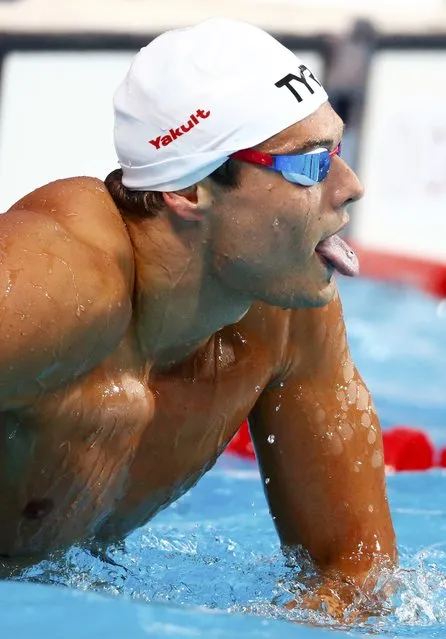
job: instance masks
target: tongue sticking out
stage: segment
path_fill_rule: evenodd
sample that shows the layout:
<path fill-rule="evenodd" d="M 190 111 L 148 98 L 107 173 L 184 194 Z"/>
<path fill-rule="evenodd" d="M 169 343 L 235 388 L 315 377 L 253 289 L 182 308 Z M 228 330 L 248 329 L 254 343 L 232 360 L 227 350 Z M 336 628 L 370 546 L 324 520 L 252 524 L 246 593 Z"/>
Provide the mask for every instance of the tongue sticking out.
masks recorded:
<path fill-rule="evenodd" d="M 324 258 L 340 273 L 347 276 L 356 276 L 359 272 L 359 262 L 357 256 L 349 246 L 340 236 L 335 234 L 320 242 L 316 247 L 316 252 Z"/>

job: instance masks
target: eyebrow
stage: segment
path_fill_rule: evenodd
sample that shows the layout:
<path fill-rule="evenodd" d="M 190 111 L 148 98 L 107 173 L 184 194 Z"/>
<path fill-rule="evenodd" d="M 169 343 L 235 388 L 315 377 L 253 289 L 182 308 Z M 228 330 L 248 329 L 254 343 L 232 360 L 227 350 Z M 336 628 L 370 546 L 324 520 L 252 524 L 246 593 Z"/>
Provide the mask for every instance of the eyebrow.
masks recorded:
<path fill-rule="evenodd" d="M 298 148 L 294 148 L 291 152 L 291 154 L 299 154 L 304 153 L 318 147 L 325 147 L 330 149 L 335 146 L 334 139 L 332 138 L 316 138 L 307 141 L 303 146 L 299 146 Z"/>
<path fill-rule="evenodd" d="M 302 154 L 319 147 L 325 147 L 330 149 L 336 146 L 339 142 L 333 138 L 312 138 L 314 139 L 307 140 L 304 145 L 301 145 L 287 152 L 287 154 Z M 342 139 L 345 131 L 345 123 L 343 125 L 339 139 Z"/>

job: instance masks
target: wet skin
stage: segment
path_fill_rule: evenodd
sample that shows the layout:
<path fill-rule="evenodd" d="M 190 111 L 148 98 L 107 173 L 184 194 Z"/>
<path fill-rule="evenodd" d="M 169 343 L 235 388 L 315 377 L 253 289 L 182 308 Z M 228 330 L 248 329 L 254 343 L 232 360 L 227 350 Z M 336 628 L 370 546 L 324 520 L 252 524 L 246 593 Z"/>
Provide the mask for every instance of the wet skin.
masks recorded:
<path fill-rule="evenodd" d="M 185 194 L 165 194 L 166 210 L 151 219 L 119 211 L 102 182 L 88 177 L 54 182 L 24 197 L 0 218 L 0 311 L 2 340 L 0 348 L 0 555 L 28 561 L 75 543 L 107 543 L 123 538 L 189 489 L 212 466 L 247 415 L 275 525 L 284 547 L 305 546 L 325 575 L 337 573 L 360 581 L 375 563 L 395 559 L 395 539 L 386 496 L 380 425 L 369 393 L 351 359 L 332 269 L 313 251 L 317 243 L 346 224 L 345 204 L 362 194 L 357 178 L 338 157 L 324 183 L 307 190 L 287 182 L 280 175 L 252 166 L 243 166 L 241 187 L 232 191 L 215 190 L 207 183 Z M 334 149 L 342 132 L 338 121 L 327 104 L 308 119 L 260 146 L 263 151 L 288 153 L 315 137 L 331 137 Z"/>

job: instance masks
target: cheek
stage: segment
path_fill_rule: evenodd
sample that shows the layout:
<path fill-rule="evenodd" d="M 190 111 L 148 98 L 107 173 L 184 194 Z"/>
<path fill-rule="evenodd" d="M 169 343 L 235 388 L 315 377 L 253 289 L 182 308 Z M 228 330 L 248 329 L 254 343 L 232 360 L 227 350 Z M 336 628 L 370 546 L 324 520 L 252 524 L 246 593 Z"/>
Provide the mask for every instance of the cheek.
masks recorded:
<path fill-rule="evenodd" d="M 303 188 L 289 183 L 280 176 L 273 175 L 271 180 L 246 180 L 238 190 L 231 193 L 225 203 L 224 210 L 219 211 L 215 237 L 220 247 L 224 244 L 226 251 L 232 255 L 237 254 L 246 256 L 254 252 L 258 257 L 277 252 L 276 258 L 280 262 L 280 255 L 285 259 L 290 250 L 295 254 L 300 249 L 305 256 L 318 238 L 321 218 L 320 211 L 321 194 L 319 185 L 309 188 Z"/>
<path fill-rule="evenodd" d="M 283 199 L 280 203 L 280 208 L 276 209 L 275 223 L 277 227 L 281 226 L 283 233 L 293 245 L 294 249 L 299 248 L 306 252 L 305 248 L 314 244 L 315 238 L 319 239 L 321 222 L 322 217 L 320 211 L 320 189 L 318 184 L 316 186 L 309 188 L 296 187 L 291 191 L 287 193 L 288 197 Z"/>

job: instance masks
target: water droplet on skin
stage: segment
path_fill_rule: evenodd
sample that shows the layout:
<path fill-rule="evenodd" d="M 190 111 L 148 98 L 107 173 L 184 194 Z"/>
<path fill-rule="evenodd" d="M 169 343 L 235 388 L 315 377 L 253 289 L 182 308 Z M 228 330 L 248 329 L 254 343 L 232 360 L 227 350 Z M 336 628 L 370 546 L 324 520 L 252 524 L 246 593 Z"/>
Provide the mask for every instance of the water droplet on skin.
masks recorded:
<path fill-rule="evenodd" d="M 344 441 L 348 440 L 352 438 L 354 433 L 354 430 L 351 424 L 345 422 L 341 424 L 338 428 L 340 436 L 341 436 Z"/>
<path fill-rule="evenodd" d="M 359 473 L 361 469 L 362 463 L 361 461 L 355 461 L 354 466 L 354 471 L 358 473 Z"/>
<path fill-rule="evenodd" d="M 268 443 L 272 444 L 273 443 L 275 442 L 275 437 L 272 433 L 271 435 L 269 435 L 267 439 Z"/>
<path fill-rule="evenodd" d="M 365 427 L 366 428 L 370 427 L 371 423 L 371 418 L 369 414 L 367 413 L 363 413 L 363 414 L 361 417 L 361 426 Z"/>
<path fill-rule="evenodd" d="M 261 387 L 258 385 L 255 386 L 255 390 L 258 394 L 261 390 Z"/>
<path fill-rule="evenodd" d="M 355 380 L 353 380 L 349 383 L 347 391 L 348 402 L 353 405 L 357 400 L 357 384 Z"/>
<path fill-rule="evenodd" d="M 358 386 L 357 409 L 360 410 L 366 410 L 368 406 L 369 402 L 369 394 L 365 386 L 361 384 L 361 385 Z"/>
<path fill-rule="evenodd" d="M 377 468 L 381 466 L 383 462 L 382 453 L 378 450 L 377 450 L 373 452 L 372 459 L 371 463 L 373 468 Z"/>
<path fill-rule="evenodd" d="M 381 546 L 379 541 L 377 539 L 376 544 L 376 549 L 379 553 L 381 550 Z"/>
<path fill-rule="evenodd" d="M 265 479 L 265 483 L 267 486 L 270 482 L 270 478 L 268 477 L 266 478 Z"/>
<path fill-rule="evenodd" d="M 278 412 L 280 410 L 281 406 L 281 404 L 280 404 L 276 406 L 275 411 Z"/>
<path fill-rule="evenodd" d="M 370 504 L 368 507 L 368 510 L 371 514 L 374 510 L 373 505 Z"/>
<path fill-rule="evenodd" d="M 282 388 L 284 387 L 284 382 L 280 382 L 279 386 Z"/>
<path fill-rule="evenodd" d="M 337 433 L 330 432 L 326 434 L 330 438 L 330 443 L 328 448 L 328 452 L 336 456 L 341 454 L 343 451 L 343 446 L 342 441 L 340 437 Z"/>

